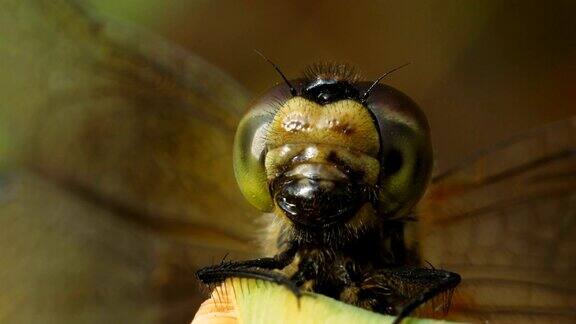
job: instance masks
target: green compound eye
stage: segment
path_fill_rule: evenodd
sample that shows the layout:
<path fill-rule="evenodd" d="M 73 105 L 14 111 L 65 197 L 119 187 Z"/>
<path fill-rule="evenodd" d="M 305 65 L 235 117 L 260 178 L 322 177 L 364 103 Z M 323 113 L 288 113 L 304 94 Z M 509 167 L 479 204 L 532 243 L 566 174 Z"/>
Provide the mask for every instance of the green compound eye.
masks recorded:
<path fill-rule="evenodd" d="M 264 161 L 267 150 L 267 134 L 270 124 L 274 117 L 274 113 L 279 105 L 285 100 L 292 97 L 284 85 L 280 85 L 273 88 L 257 101 L 253 103 L 249 111 L 241 120 L 237 130 L 234 143 L 233 160 L 235 176 L 240 189 L 245 198 L 254 206 L 260 210 L 266 212 L 272 211 L 273 207 L 273 202 L 269 190 Z"/>
<path fill-rule="evenodd" d="M 269 122 L 267 114 L 254 110 L 247 114 L 241 121 L 236 134 L 233 154 L 234 170 L 237 181 L 242 193 L 249 202 L 263 212 L 272 210 L 272 202 L 268 189 L 264 161 L 266 149 L 265 136 Z"/>

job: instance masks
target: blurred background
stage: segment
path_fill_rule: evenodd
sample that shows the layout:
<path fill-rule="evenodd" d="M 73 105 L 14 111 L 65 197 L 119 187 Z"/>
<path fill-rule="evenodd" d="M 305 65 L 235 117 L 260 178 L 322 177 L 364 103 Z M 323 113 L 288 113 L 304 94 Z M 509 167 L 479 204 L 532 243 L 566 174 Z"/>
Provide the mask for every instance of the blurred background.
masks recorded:
<path fill-rule="evenodd" d="M 374 79 L 387 70 L 407 62 L 413 63 L 383 81 L 406 93 L 418 102 L 429 117 L 438 166 L 455 163 L 464 156 L 533 127 L 576 113 L 576 21 L 572 16 L 576 9 L 576 2 L 568 0 L 558 0 L 544 5 L 541 1 L 342 1 L 285 1 L 231 0 L 225 1 L 153 0 L 89 1 L 103 15 L 145 26 L 204 58 L 235 78 L 255 96 L 278 82 L 278 75 L 252 51 L 257 48 L 279 65 L 289 77 L 297 77 L 307 64 L 325 60 L 351 63 L 358 67 L 366 79 Z"/>
<path fill-rule="evenodd" d="M 178 80 L 193 84 L 187 89 L 165 87 L 148 72 L 182 73 L 187 64 L 164 62 L 149 67 L 130 54 L 153 53 L 142 39 L 125 37 L 126 45 L 110 48 L 95 35 L 99 27 L 86 22 L 62 0 L 0 0 L 0 241 L 0 322 L 83 323 L 187 323 L 207 294 L 201 294 L 193 273 L 198 267 L 219 261 L 233 246 L 239 249 L 234 257 L 254 253 L 252 220 L 259 214 L 240 197 L 233 178 L 230 154 L 236 118 L 216 109 L 212 112 L 224 125 L 206 123 L 195 115 L 210 115 L 211 106 L 233 111 L 245 111 L 247 103 L 234 85 L 220 87 L 219 82 L 228 80 L 198 63 L 199 74 Z M 541 1 L 405 1 L 133 0 L 77 0 L 102 18 L 142 27 L 203 58 L 240 83 L 252 99 L 280 81 L 277 73 L 252 50 L 259 50 L 279 65 L 289 78 L 297 78 L 308 64 L 320 61 L 339 61 L 357 66 L 366 80 L 373 80 L 385 72 L 407 62 L 413 63 L 383 80 L 412 97 L 426 113 L 431 124 L 437 167 L 442 170 L 470 155 L 532 128 L 576 114 L 576 2 L 571 0 Z"/>

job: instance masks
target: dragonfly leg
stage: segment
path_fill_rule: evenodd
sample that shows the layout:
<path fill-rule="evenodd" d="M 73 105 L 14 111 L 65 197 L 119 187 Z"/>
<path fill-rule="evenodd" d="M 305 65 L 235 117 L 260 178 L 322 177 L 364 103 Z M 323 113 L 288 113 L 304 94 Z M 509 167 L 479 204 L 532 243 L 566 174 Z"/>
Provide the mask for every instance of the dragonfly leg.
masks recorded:
<path fill-rule="evenodd" d="M 444 313 L 449 310 L 451 293 L 456 286 L 460 283 L 461 279 L 460 275 L 452 272 L 434 269 L 409 267 L 401 267 L 403 268 L 384 269 L 378 270 L 366 276 L 360 286 L 359 296 L 365 304 L 372 305 L 373 310 L 397 316 L 392 324 L 398 324 L 412 313 L 420 306 L 433 299 L 444 294 L 447 298 L 440 299 Z"/>
<path fill-rule="evenodd" d="M 203 268 L 196 272 L 196 276 L 203 284 L 210 285 L 220 283 L 224 281 L 228 278 L 236 277 L 258 279 L 273 282 L 284 286 L 290 290 L 299 297 L 301 294 L 295 282 L 294 282 L 282 274 L 272 270 L 280 270 L 286 267 L 293 261 L 297 251 L 296 246 L 291 246 L 286 250 L 273 257 L 258 258 L 258 259 L 233 262 L 223 262 L 219 264 Z"/>

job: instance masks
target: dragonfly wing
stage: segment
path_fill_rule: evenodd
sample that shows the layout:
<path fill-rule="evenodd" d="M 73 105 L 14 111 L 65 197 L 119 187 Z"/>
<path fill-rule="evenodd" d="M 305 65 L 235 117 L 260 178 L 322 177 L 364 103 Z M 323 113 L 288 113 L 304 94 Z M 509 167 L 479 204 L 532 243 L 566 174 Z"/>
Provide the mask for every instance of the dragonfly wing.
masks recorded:
<path fill-rule="evenodd" d="M 0 201 L 0 266 L 0 319 L 7 322 L 132 322 L 166 321 L 167 307 L 180 307 L 189 313 L 194 311 L 192 302 L 199 290 L 192 277 L 194 268 L 220 259 L 229 250 L 247 254 L 252 247 L 249 237 L 254 228 L 251 210 L 241 196 L 234 181 L 231 157 L 234 128 L 246 103 L 245 93 L 234 81 L 202 60 L 144 32 L 95 19 L 72 0 L 8 0 L 0 2 L 0 98 L 0 168 L 3 178 Z"/>
<path fill-rule="evenodd" d="M 454 168 L 436 176 L 420 208 L 420 246 L 424 259 L 439 267 L 460 273 L 464 279 L 455 294 L 452 316 L 460 320 L 563 322 L 573 322 L 576 318 L 576 190 L 576 117 L 554 123 L 518 137 L 484 152 Z"/>

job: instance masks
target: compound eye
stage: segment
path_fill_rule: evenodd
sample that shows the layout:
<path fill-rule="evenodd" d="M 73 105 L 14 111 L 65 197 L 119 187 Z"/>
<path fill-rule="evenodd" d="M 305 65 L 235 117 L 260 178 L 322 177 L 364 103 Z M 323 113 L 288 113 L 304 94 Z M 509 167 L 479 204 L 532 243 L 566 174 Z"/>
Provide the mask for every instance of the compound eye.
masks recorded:
<path fill-rule="evenodd" d="M 372 90 L 366 104 L 377 124 L 380 135 L 380 174 L 378 182 L 379 191 L 378 200 L 378 208 L 381 213 L 392 217 L 400 217 L 410 212 L 425 190 L 432 169 L 432 152 L 428 124 L 426 118 L 417 105 L 408 97 L 399 91 L 386 85 L 378 84 Z"/>
<path fill-rule="evenodd" d="M 264 162 L 267 148 L 267 134 L 270 124 L 274 117 L 274 112 L 281 103 L 292 97 L 285 85 L 280 85 L 271 89 L 252 105 L 249 111 L 242 119 L 237 129 L 234 144 L 233 157 L 234 171 L 238 185 L 242 193 L 249 202 L 261 211 L 268 212 L 273 209 L 273 202 L 268 188 L 268 184 Z"/>

